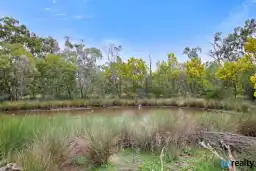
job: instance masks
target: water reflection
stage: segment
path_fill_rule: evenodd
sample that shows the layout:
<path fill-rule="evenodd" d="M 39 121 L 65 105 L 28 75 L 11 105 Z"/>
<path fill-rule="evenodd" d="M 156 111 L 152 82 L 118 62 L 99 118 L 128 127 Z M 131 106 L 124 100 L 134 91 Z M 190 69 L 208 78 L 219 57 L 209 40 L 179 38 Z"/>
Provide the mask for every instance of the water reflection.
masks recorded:
<path fill-rule="evenodd" d="M 9 112 L 9 115 L 11 112 L 11 114 L 16 116 L 23 115 L 44 115 L 48 116 L 55 115 L 72 115 L 81 116 L 96 115 L 117 116 L 133 116 L 153 114 L 177 114 L 181 117 L 185 117 L 188 114 L 197 114 L 210 113 L 208 112 L 203 110 L 193 109 L 184 109 L 172 107 L 159 107 L 161 108 L 153 107 L 144 107 L 142 106 L 141 108 L 131 107 L 126 107 L 100 108 L 86 109 L 66 110 L 47 110 L 41 111 L 37 110 L 33 111 L 21 111 Z"/>

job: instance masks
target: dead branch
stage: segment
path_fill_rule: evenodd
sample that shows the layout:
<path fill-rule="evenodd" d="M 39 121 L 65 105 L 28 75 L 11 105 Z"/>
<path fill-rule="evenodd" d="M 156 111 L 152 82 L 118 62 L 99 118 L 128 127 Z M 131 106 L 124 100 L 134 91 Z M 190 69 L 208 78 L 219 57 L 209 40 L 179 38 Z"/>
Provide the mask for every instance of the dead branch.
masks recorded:
<path fill-rule="evenodd" d="M 207 149 L 211 151 L 213 153 L 220 159 L 224 161 L 235 161 L 235 160 L 231 152 L 230 147 L 230 146 L 226 144 L 222 141 L 221 142 L 222 145 L 227 149 L 228 153 L 229 159 L 227 160 L 220 156 L 216 150 L 208 143 L 207 146 L 204 142 L 204 141 L 198 143 L 202 146 L 202 147 Z M 231 166 L 229 167 L 229 171 L 236 171 L 236 168 L 234 164 L 233 166 Z"/>
<path fill-rule="evenodd" d="M 163 147 L 161 151 L 160 157 L 161 165 L 161 171 L 164 171 L 164 166 L 163 162 L 164 152 L 165 147 Z"/>
<path fill-rule="evenodd" d="M 1 166 L 0 171 L 21 171 L 23 170 L 14 163 L 9 163 L 7 164 L 5 164 L 7 165 L 2 167 Z"/>

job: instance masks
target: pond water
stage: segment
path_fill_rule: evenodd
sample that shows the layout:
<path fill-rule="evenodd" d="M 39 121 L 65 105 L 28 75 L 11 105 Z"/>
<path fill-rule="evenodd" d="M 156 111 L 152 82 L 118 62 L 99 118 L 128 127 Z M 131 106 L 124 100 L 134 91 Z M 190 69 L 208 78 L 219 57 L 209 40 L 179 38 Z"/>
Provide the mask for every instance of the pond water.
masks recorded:
<path fill-rule="evenodd" d="M 96 122 L 100 122 L 100 124 L 94 124 L 97 125 L 101 125 L 108 122 L 108 121 L 117 119 L 121 124 L 124 120 L 124 123 L 128 123 L 145 122 L 147 126 L 150 126 L 151 122 L 160 123 L 164 123 L 172 125 L 197 125 L 205 131 L 233 132 L 236 132 L 236 127 L 244 120 L 251 115 L 239 114 L 234 114 L 217 112 L 211 112 L 204 110 L 195 109 L 187 108 L 163 107 L 142 107 L 141 109 L 133 107 L 113 107 L 109 108 L 98 108 L 69 110 L 59 109 L 40 111 L 18 111 L 6 113 L 9 116 L 4 119 L 10 121 L 10 117 L 13 118 L 21 117 L 30 122 L 41 118 L 43 122 L 46 119 L 52 119 L 57 118 L 74 125 L 83 127 L 84 121 L 89 119 L 89 123 Z"/>
<path fill-rule="evenodd" d="M 41 110 L 17 111 L 13 111 L 7 112 L 7 114 L 18 115 L 73 115 L 86 116 L 90 115 L 119 116 L 135 116 L 139 115 L 158 114 L 162 114 L 160 113 L 169 114 L 180 114 L 178 115 L 187 114 L 191 114 L 195 115 L 200 114 L 200 115 L 205 114 L 217 114 L 220 112 L 211 112 L 203 110 L 197 109 L 186 108 L 166 107 L 144 107 L 140 108 L 130 107 L 111 107 L 109 108 L 95 108 L 67 109 L 61 109 L 45 110 Z"/>

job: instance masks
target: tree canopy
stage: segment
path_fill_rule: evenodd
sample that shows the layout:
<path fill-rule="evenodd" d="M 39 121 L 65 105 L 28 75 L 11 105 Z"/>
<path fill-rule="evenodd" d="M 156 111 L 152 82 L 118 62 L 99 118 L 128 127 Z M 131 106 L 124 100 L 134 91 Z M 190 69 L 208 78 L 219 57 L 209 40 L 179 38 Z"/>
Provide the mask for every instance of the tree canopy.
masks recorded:
<path fill-rule="evenodd" d="M 221 32 L 217 32 L 213 37 L 212 48 L 209 52 L 209 56 L 212 57 L 212 61 L 203 62 L 201 55 L 202 48 L 198 47 L 186 47 L 183 52 L 188 58 L 186 62 L 181 63 L 178 57 L 173 53 L 166 54 L 166 59 L 156 63 L 156 68 L 152 70 L 151 56 L 149 64 L 145 58 L 139 57 L 131 57 L 126 60 L 119 54 L 123 49 L 122 45 L 114 44 L 109 44 L 106 48 L 106 57 L 107 61 L 103 65 L 99 65 L 98 61 L 102 59 L 103 55 L 99 47 L 88 47 L 83 41 L 79 42 L 72 42 L 69 36 L 65 36 L 65 47 L 61 49 L 57 40 L 50 36 L 42 37 L 31 31 L 17 20 L 10 17 L 5 17 L 0 19 L 0 98 L 7 100 L 20 100 L 26 98 L 32 99 L 36 98 L 51 99 L 77 99 L 111 97 L 135 97 L 136 89 L 145 89 L 148 97 L 197 96 L 211 98 L 227 98 L 240 96 L 249 97 L 253 94 L 256 87 L 256 41 L 255 37 L 256 29 L 256 24 L 255 19 L 246 20 L 244 26 L 235 28 L 233 32 L 225 36 Z M 247 90 L 252 90 L 249 94 Z M 153 58 L 157 59 L 157 55 Z"/>

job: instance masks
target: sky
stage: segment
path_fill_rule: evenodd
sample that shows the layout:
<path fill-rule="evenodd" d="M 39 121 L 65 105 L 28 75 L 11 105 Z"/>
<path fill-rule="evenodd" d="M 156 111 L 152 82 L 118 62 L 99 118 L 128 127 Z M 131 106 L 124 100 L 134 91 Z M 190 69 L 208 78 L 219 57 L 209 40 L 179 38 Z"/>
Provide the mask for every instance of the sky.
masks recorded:
<path fill-rule="evenodd" d="M 211 47 L 209 42 L 211 42 L 215 32 L 221 31 L 225 34 L 232 32 L 235 27 L 242 26 L 247 19 L 252 18 L 256 18 L 256 0 L 0 0 L 0 16 L 10 16 L 16 18 L 39 36 L 52 36 L 60 42 L 60 46 L 63 46 L 65 36 L 69 36 L 75 41 L 83 39 L 87 46 L 100 48 L 103 52 L 104 56 L 102 63 L 106 62 L 105 50 L 108 43 L 113 43 L 122 45 L 123 49 L 120 55 L 125 60 L 131 57 L 143 58 L 147 63 L 150 55 L 154 64 L 159 60 L 167 60 L 167 53 L 174 52 L 181 63 L 188 59 L 182 53 L 185 47 L 201 47 L 203 51 L 201 57 L 203 61 L 210 60 L 208 53 Z"/>

